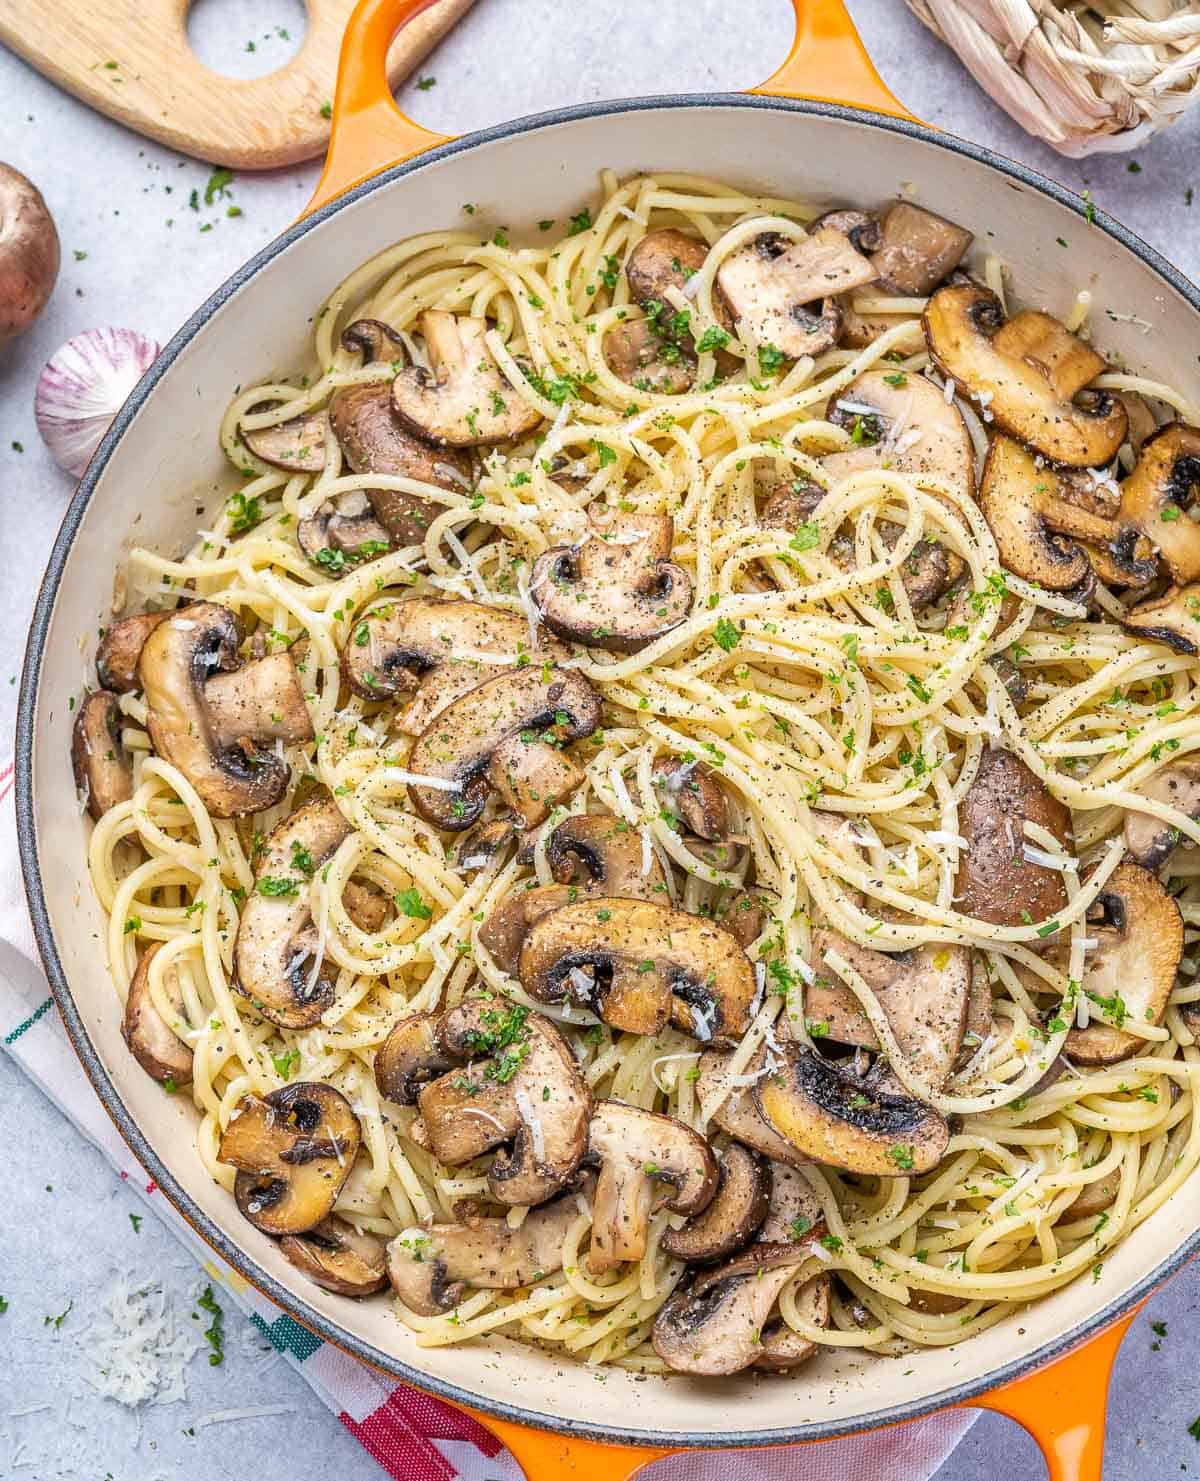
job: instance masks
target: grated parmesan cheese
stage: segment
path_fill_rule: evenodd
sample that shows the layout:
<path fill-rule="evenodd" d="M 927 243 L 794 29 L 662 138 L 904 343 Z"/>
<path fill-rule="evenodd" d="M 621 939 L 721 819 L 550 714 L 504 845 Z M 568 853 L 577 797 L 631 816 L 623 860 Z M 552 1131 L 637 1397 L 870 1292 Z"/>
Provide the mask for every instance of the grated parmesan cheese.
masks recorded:
<path fill-rule="evenodd" d="M 187 1399 L 186 1369 L 203 1345 L 198 1329 L 192 1324 L 178 1321 L 161 1285 L 136 1287 L 124 1276 L 119 1276 L 107 1294 L 101 1318 L 87 1331 L 83 1345 L 93 1367 L 84 1377 L 99 1394 L 131 1408 L 144 1403 L 171 1403 Z"/>
<path fill-rule="evenodd" d="M 453 792 L 462 792 L 462 783 L 442 778 L 412 772 L 402 769 L 390 769 L 389 775 L 406 784 L 428 787 L 434 790 Z"/>
<path fill-rule="evenodd" d="M 535 1113 L 527 1091 L 520 1088 L 515 1091 L 514 1099 L 522 1121 L 529 1131 L 534 1159 L 537 1163 L 545 1160 L 545 1140 L 542 1126 Z"/>

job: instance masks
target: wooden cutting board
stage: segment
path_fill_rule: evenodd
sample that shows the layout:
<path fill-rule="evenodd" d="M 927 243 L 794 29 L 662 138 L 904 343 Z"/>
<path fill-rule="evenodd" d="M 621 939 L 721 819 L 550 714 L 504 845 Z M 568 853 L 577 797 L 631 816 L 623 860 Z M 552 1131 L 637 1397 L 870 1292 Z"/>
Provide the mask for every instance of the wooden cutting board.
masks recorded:
<path fill-rule="evenodd" d="M 283 166 L 321 155 L 328 141 L 329 119 L 322 114 L 332 99 L 342 33 L 356 0 L 307 0 L 307 29 L 300 51 L 276 72 L 251 80 L 229 79 L 207 68 L 192 52 L 185 29 L 190 0 L 0 0 L 0 40 L 52 81 L 119 122 L 178 151 L 214 164 L 252 170 Z M 389 55 L 389 76 L 396 87 L 471 7 L 473 0 L 443 0 L 403 28 Z"/>

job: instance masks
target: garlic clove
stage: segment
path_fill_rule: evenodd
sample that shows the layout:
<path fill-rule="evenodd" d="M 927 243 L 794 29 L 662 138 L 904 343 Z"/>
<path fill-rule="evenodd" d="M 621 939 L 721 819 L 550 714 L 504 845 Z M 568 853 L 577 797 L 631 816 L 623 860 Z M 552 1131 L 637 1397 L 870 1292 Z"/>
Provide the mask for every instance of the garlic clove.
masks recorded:
<path fill-rule="evenodd" d="M 117 326 L 83 331 L 62 345 L 44 366 L 35 391 L 35 418 L 41 436 L 57 466 L 79 478 L 116 414 L 159 351 L 158 344 L 135 331 Z"/>

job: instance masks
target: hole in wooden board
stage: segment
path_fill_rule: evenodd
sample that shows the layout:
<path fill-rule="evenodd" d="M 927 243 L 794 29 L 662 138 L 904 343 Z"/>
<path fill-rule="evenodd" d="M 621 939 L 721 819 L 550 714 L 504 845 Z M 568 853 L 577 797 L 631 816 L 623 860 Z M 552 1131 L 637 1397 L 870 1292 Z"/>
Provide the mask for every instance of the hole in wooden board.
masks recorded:
<path fill-rule="evenodd" d="M 194 53 L 205 66 L 226 77 L 243 80 L 264 76 L 283 67 L 300 49 L 308 25 L 304 0 L 194 0 L 187 17 L 187 37 Z"/>

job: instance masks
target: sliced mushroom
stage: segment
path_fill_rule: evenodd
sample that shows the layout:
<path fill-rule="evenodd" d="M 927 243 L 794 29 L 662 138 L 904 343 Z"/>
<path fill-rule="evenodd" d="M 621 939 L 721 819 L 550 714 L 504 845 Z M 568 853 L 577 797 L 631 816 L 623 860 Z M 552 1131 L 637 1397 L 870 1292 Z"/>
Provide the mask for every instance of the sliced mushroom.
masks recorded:
<path fill-rule="evenodd" d="M 761 1334 L 761 1351 L 752 1366 L 757 1369 L 779 1372 L 791 1370 L 816 1355 L 819 1346 L 780 1320 L 765 1325 Z M 824 1328 L 829 1327 L 832 1313 L 832 1283 L 830 1277 L 822 1274 L 813 1277 L 797 1291 L 795 1299 L 799 1315 L 813 1326 Z"/>
<path fill-rule="evenodd" d="M 351 1170 L 362 1140 L 359 1123 L 344 1095 L 325 1083 L 295 1082 L 261 1097 L 246 1094 L 237 1105 L 221 1137 L 216 1159 L 237 1169 L 234 1192 L 239 1211 L 258 1228 L 270 1235 L 304 1234 L 322 1223 L 330 1213 Z"/>
<path fill-rule="evenodd" d="M 489 1192 L 497 1201 L 512 1205 L 540 1204 L 558 1192 L 574 1174 L 586 1149 L 592 1098 L 567 1042 L 549 1020 L 503 1000 L 472 999 L 447 1013 L 438 1028 L 438 1048 L 455 1059 L 476 1059 L 467 1068 L 441 1076 L 418 1091 L 418 1102 L 432 1152 L 446 1166 L 457 1166 L 509 1141 L 512 1150 L 497 1152 L 488 1174 Z"/>
<path fill-rule="evenodd" d="M 987 289 L 967 281 L 940 288 L 929 300 L 923 319 L 928 348 L 939 369 L 969 395 L 985 404 L 997 427 L 1056 462 L 1072 466 L 1101 467 L 1112 461 L 1125 438 L 1128 423 L 1125 408 L 1106 392 L 1084 390 L 1107 368 L 1103 359 L 1048 314 L 1024 310 L 1005 323 L 1000 301 Z"/>
<path fill-rule="evenodd" d="M 415 1105 L 421 1090 L 430 1082 L 453 1068 L 456 1061 L 441 1045 L 438 1033 L 440 1015 L 420 1013 L 400 1018 L 375 1055 L 374 1074 L 379 1093 L 386 1099 L 400 1105 Z"/>
<path fill-rule="evenodd" d="M 505 672 L 457 697 L 440 711 L 415 742 L 409 755 L 409 770 L 428 781 L 409 784 L 409 795 L 417 812 L 431 825 L 449 831 L 462 831 L 479 819 L 493 786 L 489 773 L 492 757 L 510 737 L 524 732 L 546 732 L 559 746 L 592 734 L 601 721 L 600 696 L 579 672 L 542 665 Z M 556 749 L 547 738 L 542 743 L 558 769 Z"/>
<path fill-rule="evenodd" d="M 246 665 L 247 674 L 231 686 L 227 680 L 213 691 L 218 703 L 218 721 L 227 737 L 232 725 L 239 733 L 225 744 L 215 738 L 207 691 L 215 678 L 238 672 L 241 629 L 233 613 L 223 606 L 202 601 L 160 623 L 146 638 L 137 668 L 148 707 L 148 729 L 157 754 L 183 771 L 211 816 L 223 818 L 261 811 L 280 801 L 288 783 L 289 767 L 278 755 L 258 749 L 257 742 L 281 734 L 271 716 L 284 713 L 286 733 L 297 739 L 312 739 L 311 720 L 305 734 L 297 725 L 304 702 L 293 669 L 290 688 L 280 691 L 286 665 L 292 662 L 287 652 Z M 233 726 L 239 715 L 243 725 Z"/>
<path fill-rule="evenodd" d="M 933 944 L 891 954 L 866 948 L 822 927 L 814 933 L 813 957 L 820 962 L 832 950 L 845 959 L 875 994 L 905 1057 L 922 1079 L 937 1087 L 945 1080 L 958 1056 L 965 1030 L 971 971 L 971 955 L 967 947 Z M 877 1051 L 880 1047 L 875 1032 L 853 993 L 842 984 L 820 976 L 805 994 L 805 1015 L 828 1025 L 829 1039 Z"/>
<path fill-rule="evenodd" d="M 641 305 L 654 301 L 666 303 L 666 291 L 670 288 L 684 289 L 689 278 L 702 267 L 708 254 L 708 247 L 703 241 L 673 229 L 662 229 L 647 234 L 636 245 L 626 261 L 625 270 L 632 298 Z"/>
<path fill-rule="evenodd" d="M 255 743 L 264 744 L 279 740 L 286 745 L 311 740 L 313 736 L 312 724 L 291 649 L 286 649 L 244 664 L 229 672 L 214 672 L 204 685 L 204 699 L 211 738 L 216 747 L 223 750 L 238 746 L 245 737 L 251 737 Z"/>
<path fill-rule="evenodd" d="M 367 609 L 353 624 L 341 658 L 342 673 L 351 689 L 364 698 L 379 700 L 410 693 L 414 696 L 397 717 L 397 725 L 404 733 L 419 734 L 447 704 L 529 652 L 528 622 L 518 614 L 472 601 L 443 601 L 427 597 L 388 602 L 379 609 Z"/>
<path fill-rule="evenodd" d="M 101 690 L 88 695 L 78 707 L 73 728 L 72 761 L 76 789 L 85 798 L 89 815 L 97 820 L 110 809 L 132 797 L 132 765 L 121 739 L 121 714 L 115 694 Z"/>
<path fill-rule="evenodd" d="M 278 424 L 254 430 L 239 428 L 240 438 L 263 463 L 290 472 L 316 473 L 324 469 L 326 461 L 326 436 L 329 426 L 329 413 L 323 409 L 298 416 Z M 258 406 L 254 411 L 266 409 Z"/>
<path fill-rule="evenodd" d="M 341 333 L 340 340 L 342 347 L 349 351 L 359 353 L 363 365 L 389 360 L 397 368 L 404 363 L 407 353 L 403 339 L 388 323 L 374 318 L 362 318 L 354 321 Z"/>
<path fill-rule="evenodd" d="M 877 1071 L 862 1080 L 808 1048 L 790 1042 L 783 1046 L 780 1068 L 755 1084 L 754 1097 L 760 1112 L 775 1129 L 811 1160 L 857 1173 L 888 1177 L 928 1172 L 939 1164 L 949 1141 L 949 1125 L 937 1111 L 905 1093 L 881 1087 Z"/>
<path fill-rule="evenodd" d="M 1088 932 L 1100 942 L 1087 956 L 1081 990 L 1092 1000 L 1115 1009 L 1120 1021 L 1159 1024 L 1164 1016 L 1183 951 L 1184 931 L 1179 907 L 1152 872 L 1124 859 L 1106 882 L 1088 919 Z M 1106 1022 L 1093 1020 L 1086 1028 L 1071 1028 L 1064 1051 L 1075 1064 L 1108 1065 L 1133 1055 L 1146 1041 Z"/>
<path fill-rule="evenodd" d="M 1083 1185 L 1082 1189 L 1065 1211 L 1062 1217 L 1068 1220 L 1077 1220 L 1096 1216 L 1112 1205 L 1117 1195 L 1121 1182 L 1121 1168 L 1119 1164 L 1109 1172 Z"/>
<path fill-rule="evenodd" d="M 961 804 L 960 830 L 968 845 L 961 853 L 954 895 L 962 913 L 986 922 L 1007 926 L 1048 921 L 1067 904 L 1067 895 L 1062 873 L 1026 859 L 1023 826 L 1026 820 L 1043 826 L 1067 850 L 1070 834 L 1070 814 L 1017 755 L 1000 747 L 984 751 L 976 777 Z"/>
<path fill-rule="evenodd" d="M 655 327 L 646 320 L 632 320 L 615 325 L 604 334 L 602 349 L 605 361 L 614 376 L 638 389 L 666 395 L 683 393 L 691 387 L 695 376 L 695 358 L 693 352 L 655 332 Z"/>
<path fill-rule="evenodd" d="M 850 449 L 824 457 L 822 464 L 835 481 L 860 470 L 883 468 L 911 476 L 935 478 L 965 498 L 974 495 L 974 450 L 961 413 L 927 377 L 893 367 L 872 369 L 855 378 L 830 404 L 828 419 L 840 426 L 857 427 L 863 440 Z"/>
<path fill-rule="evenodd" d="M 483 319 L 458 315 L 442 310 L 426 309 L 417 321 L 431 369 L 411 365 L 399 371 L 392 382 L 392 406 L 403 424 L 427 441 L 442 447 L 486 446 L 520 437 L 541 423 L 542 415 L 519 396 L 506 381 L 486 344 L 487 322 Z"/>
<path fill-rule="evenodd" d="M 576 1001 L 598 1013 L 609 1026 L 633 1033 L 657 1033 L 669 1020 L 702 1041 L 732 1047 L 746 1030 L 756 990 L 753 966 L 730 933 L 715 922 L 652 902 L 616 897 L 600 897 L 561 908 L 535 922 L 527 931 L 519 962 L 520 979 L 526 992 L 544 1002 Z"/>
<path fill-rule="evenodd" d="M 965 1067 L 992 1033 L 994 1024 L 992 992 L 985 959 L 979 953 L 972 953 L 972 960 L 967 1008 L 966 1029 L 955 1068 L 959 1070 Z"/>
<path fill-rule="evenodd" d="M 300 523 L 297 529 L 297 540 L 301 549 L 314 564 L 336 575 L 347 565 L 373 560 L 390 551 L 392 544 L 389 531 L 376 519 L 366 492 L 355 490 L 323 502 L 311 516 Z"/>
<path fill-rule="evenodd" d="M 895 315 L 864 313 L 850 295 L 838 300 L 841 317 L 840 345 L 845 348 L 862 349 L 872 344 L 884 334 L 903 321 Z"/>
<path fill-rule="evenodd" d="M 745 1073 L 723 1098 L 711 1117 L 713 1124 L 736 1140 L 763 1153 L 773 1163 L 799 1168 L 813 1160 L 804 1155 L 762 1117 L 748 1087 L 773 1067 L 774 1060 L 768 1061 L 768 1048 L 763 1044 L 747 1066 Z M 708 1105 L 713 1095 L 725 1089 L 730 1075 L 727 1054 L 710 1051 L 702 1055 L 699 1064 L 700 1075 L 695 1088 L 700 1105 Z"/>
<path fill-rule="evenodd" d="M 717 1163 L 705 1139 L 679 1120 L 613 1100 L 599 1102 L 588 1132 L 588 1155 L 599 1159 L 600 1169 L 595 1193 L 588 1268 L 592 1275 L 601 1274 L 624 1262 L 641 1260 L 647 1249 L 650 1215 L 659 1207 L 690 1216 L 701 1212 L 712 1201 L 718 1185 Z"/>
<path fill-rule="evenodd" d="M 652 780 L 655 788 L 665 794 L 671 804 L 671 810 L 688 831 L 709 842 L 721 841 L 730 830 L 726 796 L 711 767 L 706 763 L 698 761 L 687 762 L 669 757 L 659 757 L 652 769 Z"/>
<path fill-rule="evenodd" d="M 314 1025 L 333 998 L 336 970 L 325 959 L 309 907 L 308 884 L 313 872 L 321 868 L 353 829 L 327 793 L 300 808 L 270 832 L 257 867 L 255 887 L 242 906 L 234 953 L 235 985 L 267 1019 L 289 1029 Z"/>
<path fill-rule="evenodd" d="M 793 1166 L 773 1160 L 770 1164 L 771 1184 L 768 1216 L 758 1233 L 759 1241 L 769 1244 L 797 1243 L 807 1238 L 824 1216 L 820 1201 L 804 1174 Z"/>
<path fill-rule="evenodd" d="M 723 927 L 731 933 L 742 948 L 747 951 L 763 933 L 778 905 L 777 899 L 756 889 L 736 892 L 714 916 Z"/>
<path fill-rule="evenodd" d="M 347 914 L 355 926 L 369 934 L 378 933 L 388 915 L 388 903 L 385 897 L 375 889 L 352 880 L 344 886 L 342 902 Z"/>
<path fill-rule="evenodd" d="M 755 1152 L 734 1141 L 719 1159 L 717 1188 L 707 1207 L 681 1228 L 665 1230 L 660 1241 L 661 1247 L 674 1257 L 692 1263 L 707 1263 L 724 1258 L 747 1243 L 754 1237 L 766 1218 L 770 1203 L 770 1175 L 767 1163 Z"/>
<path fill-rule="evenodd" d="M 387 1285 L 386 1242 L 378 1235 L 357 1230 L 352 1224 L 332 1214 L 304 1235 L 287 1235 L 280 1240 L 280 1248 L 285 1257 L 319 1286 L 341 1295 L 363 1297 L 373 1294 Z"/>
<path fill-rule="evenodd" d="M 1136 465 L 1122 485 L 1120 518 L 1140 530 L 1161 553 L 1176 584 L 1200 580 L 1200 528 L 1190 514 L 1200 484 L 1200 429 L 1177 422 L 1167 425 L 1146 441 Z"/>
<path fill-rule="evenodd" d="M 449 1311 L 464 1298 L 466 1286 L 484 1289 L 515 1290 L 561 1270 L 563 1244 L 573 1224 L 581 1217 L 580 1194 L 570 1191 L 530 1211 L 518 1227 L 510 1227 L 505 1218 L 475 1218 L 464 1224 L 440 1224 L 407 1230 L 392 1240 L 387 1249 L 388 1275 L 396 1294 L 407 1307 L 420 1315 L 433 1316 Z"/>
<path fill-rule="evenodd" d="M 652 899 L 665 890 L 665 876 L 656 854 L 651 854 L 649 869 L 643 872 L 643 850 L 639 834 L 608 813 L 569 817 L 554 828 L 546 844 L 546 858 L 556 885 L 515 889 L 496 907 L 479 929 L 479 938 L 503 972 L 517 976 L 521 948 L 530 925 L 552 911 L 574 902 L 578 897 L 617 896 Z"/>
<path fill-rule="evenodd" d="M 1003 565 L 1018 576 L 1052 590 L 1067 591 L 1088 578 L 1091 564 L 1087 551 L 1072 541 L 1083 540 L 1105 555 L 1105 578 L 1124 585 L 1141 586 L 1154 579 L 1157 567 L 1152 554 L 1131 530 L 1123 530 L 1117 522 L 1081 506 L 1078 487 L 1065 475 L 1038 463 L 1024 447 L 1010 438 L 998 436 L 990 443 L 978 500 L 997 544 Z M 1074 537 L 1070 540 L 1056 539 L 1055 535 Z"/>
<path fill-rule="evenodd" d="M 567 799 L 584 779 L 585 772 L 570 756 L 525 733 L 519 733 L 502 742 L 493 753 L 488 767 L 487 778 L 518 825 L 524 829 L 534 828 L 546 820 L 553 808 Z"/>
<path fill-rule="evenodd" d="M 689 1284 L 675 1290 L 660 1310 L 651 1336 L 656 1353 L 674 1371 L 700 1376 L 729 1375 L 751 1366 L 763 1355 L 762 1334 L 777 1300 L 794 1275 L 796 1267 L 811 1257 L 811 1240 L 795 1245 L 753 1245 L 716 1270 L 702 1272 Z"/>
<path fill-rule="evenodd" d="M 1156 816 L 1126 809 L 1124 824 L 1124 841 L 1127 852 L 1135 863 L 1156 872 L 1170 857 L 1180 840 L 1179 831 Z M 1164 768 L 1139 785 L 1137 792 L 1150 800 L 1170 807 L 1193 820 L 1200 818 L 1200 763 L 1185 761 Z"/>
<path fill-rule="evenodd" d="M 1158 431 L 1158 423 L 1154 413 L 1143 397 L 1133 392 L 1119 392 L 1115 394 L 1126 410 L 1129 423 L 1127 439 L 1135 455 L 1139 455 L 1144 445 Z"/>
<path fill-rule="evenodd" d="M 137 691 L 141 686 L 138 670 L 138 664 L 146 639 L 163 621 L 175 614 L 167 611 L 156 611 L 136 614 L 114 621 L 105 630 L 96 654 L 97 677 L 102 688 L 118 694 Z"/>
<path fill-rule="evenodd" d="M 122 1034 L 132 1055 L 147 1074 L 156 1081 L 182 1087 L 192 1080 L 193 1052 L 158 1011 L 150 991 L 149 978 L 151 964 L 164 943 L 154 942 L 142 952 L 130 983 L 122 1024 Z M 163 986 L 173 1009 L 173 1023 L 184 1029 L 189 1027 L 176 967 L 172 962 L 163 973 Z"/>
<path fill-rule="evenodd" d="M 973 234 L 954 223 L 905 201 L 898 201 L 888 209 L 881 220 L 878 246 L 870 252 L 870 261 L 879 278 L 881 291 L 906 296 L 925 297 L 957 267 L 973 241 Z"/>
<path fill-rule="evenodd" d="M 590 513 L 588 533 L 578 545 L 552 548 L 539 556 L 533 567 L 529 593 L 547 627 L 561 638 L 614 652 L 634 653 L 684 623 L 690 611 L 693 589 L 690 576 L 670 559 L 674 528 L 671 517 L 622 515 L 603 523 Z"/>
<path fill-rule="evenodd" d="M 1159 596 L 1128 609 L 1120 619 L 1121 626 L 1134 636 L 1161 643 L 1177 652 L 1192 656 L 1200 653 L 1200 633 L 1196 630 L 1200 621 L 1200 584 L 1194 583 L 1183 587 L 1171 586 Z"/>
<path fill-rule="evenodd" d="M 822 353 L 837 341 L 841 316 L 836 296 L 876 280 L 877 271 L 844 233 L 828 225 L 818 226 L 804 238 L 796 241 L 773 232 L 764 233 L 725 259 L 717 270 L 717 283 L 735 321 L 747 323 L 751 339 L 760 346 L 771 346 L 790 358 Z"/>
<path fill-rule="evenodd" d="M 858 253 L 868 256 L 877 251 L 881 243 L 882 237 L 880 222 L 874 215 L 854 208 L 839 208 L 825 213 L 811 224 L 810 231 L 814 232 L 823 228 L 828 228 L 843 234 Z"/>
<path fill-rule="evenodd" d="M 457 852 L 458 867 L 463 870 L 475 871 L 490 867 L 516 836 L 516 828 L 511 819 L 497 818 L 479 826 L 460 843 Z"/>

